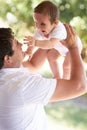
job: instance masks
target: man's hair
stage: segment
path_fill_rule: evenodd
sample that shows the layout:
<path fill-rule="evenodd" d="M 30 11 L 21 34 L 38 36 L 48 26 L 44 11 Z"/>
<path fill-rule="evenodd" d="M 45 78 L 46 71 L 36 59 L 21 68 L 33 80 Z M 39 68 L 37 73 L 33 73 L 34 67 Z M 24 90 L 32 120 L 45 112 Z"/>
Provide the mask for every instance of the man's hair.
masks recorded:
<path fill-rule="evenodd" d="M 0 69 L 3 67 L 4 63 L 4 57 L 7 56 L 5 55 L 12 56 L 14 52 L 12 49 L 12 44 L 13 46 L 12 41 L 14 38 L 13 33 L 11 29 L 12 28 L 0 28 Z"/>
<path fill-rule="evenodd" d="M 59 13 L 58 8 L 56 5 L 49 1 L 44 1 L 42 2 L 34 8 L 34 13 L 38 13 L 50 16 L 50 20 L 52 24 L 56 19 L 60 18 L 59 17 Z"/>

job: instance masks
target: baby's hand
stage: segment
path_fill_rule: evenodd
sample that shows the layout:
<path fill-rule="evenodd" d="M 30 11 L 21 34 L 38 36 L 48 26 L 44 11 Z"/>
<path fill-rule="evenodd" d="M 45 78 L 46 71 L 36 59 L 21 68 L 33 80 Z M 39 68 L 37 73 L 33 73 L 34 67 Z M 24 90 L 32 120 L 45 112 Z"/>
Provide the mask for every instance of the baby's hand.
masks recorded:
<path fill-rule="evenodd" d="M 29 46 L 25 52 L 27 55 L 33 55 L 34 47 L 35 46 Z"/>
<path fill-rule="evenodd" d="M 31 36 L 25 36 L 24 41 L 25 41 L 24 44 L 27 44 L 29 46 L 35 46 L 35 39 Z"/>

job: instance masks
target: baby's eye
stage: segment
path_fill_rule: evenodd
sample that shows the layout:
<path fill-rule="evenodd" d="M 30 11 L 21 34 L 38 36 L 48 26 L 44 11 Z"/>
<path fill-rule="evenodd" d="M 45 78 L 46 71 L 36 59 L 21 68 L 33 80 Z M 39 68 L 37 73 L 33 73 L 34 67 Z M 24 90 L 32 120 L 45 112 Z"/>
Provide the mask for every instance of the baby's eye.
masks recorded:
<path fill-rule="evenodd" d="M 41 23 L 41 26 L 45 26 L 45 23 Z"/>

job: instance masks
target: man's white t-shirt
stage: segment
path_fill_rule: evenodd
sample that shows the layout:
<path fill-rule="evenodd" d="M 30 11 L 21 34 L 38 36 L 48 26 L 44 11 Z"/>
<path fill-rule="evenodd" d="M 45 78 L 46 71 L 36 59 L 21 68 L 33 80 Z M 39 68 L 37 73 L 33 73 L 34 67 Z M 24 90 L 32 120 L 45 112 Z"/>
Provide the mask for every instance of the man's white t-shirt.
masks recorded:
<path fill-rule="evenodd" d="M 44 106 L 49 102 L 50 98 L 55 90 L 56 84 L 56 80 L 54 79 L 50 79 L 42 78 L 41 76 L 37 75 L 33 75 L 28 72 L 28 69 L 22 68 L 14 68 L 10 69 L 10 68 L 8 69 L 4 69 L 0 70 L 0 130 L 47 130 L 47 126 L 46 117 L 44 109 Z"/>
<path fill-rule="evenodd" d="M 36 29 L 36 31 L 34 35 L 34 38 L 37 40 L 48 40 L 52 38 L 60 38 L 58 39 L 63 40 L 67 38 L 67 32 L 65 27 L 63 23 L 61 22 L 58 23 L 58 24 L 49 35 L 49 36 L 50 37 L 46 38 L 41 31 L 40 33 L 40 30 Z M 56 49 L 61 55 L 65 56 L 69 51 L 61 42 L 57 42 L 59 43 L 53 48 Z M 82 43 L 79 37 L 77 35 L 77 42 L 78 40 L 77 44 L 78 42 L 78 47 L 81 53 L 82 47 Z"/>

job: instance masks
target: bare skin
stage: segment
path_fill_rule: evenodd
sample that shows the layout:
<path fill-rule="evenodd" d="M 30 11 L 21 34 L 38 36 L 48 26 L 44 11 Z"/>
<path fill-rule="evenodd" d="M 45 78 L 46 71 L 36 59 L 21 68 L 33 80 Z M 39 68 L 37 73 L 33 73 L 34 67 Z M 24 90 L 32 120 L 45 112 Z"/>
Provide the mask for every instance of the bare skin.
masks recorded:
<path fill-rule="evenodd" d="M 46 60 L 47 50 L 38 49 L 33 55 L 31 59 L 27 61 L 23 62 L 23 66 L 26 67 L 28 67 L 30 71 L 30 72 L 34 73 L 38 71 L 41 67 L 45 61 Z"/>

